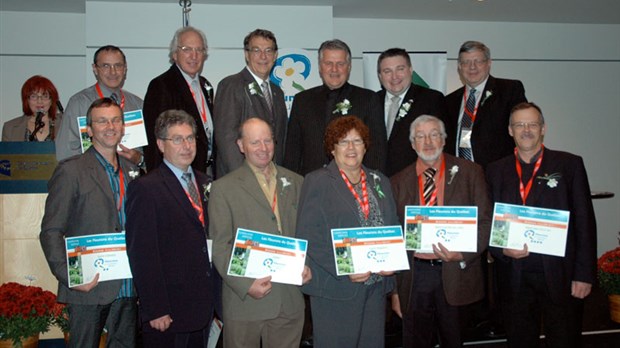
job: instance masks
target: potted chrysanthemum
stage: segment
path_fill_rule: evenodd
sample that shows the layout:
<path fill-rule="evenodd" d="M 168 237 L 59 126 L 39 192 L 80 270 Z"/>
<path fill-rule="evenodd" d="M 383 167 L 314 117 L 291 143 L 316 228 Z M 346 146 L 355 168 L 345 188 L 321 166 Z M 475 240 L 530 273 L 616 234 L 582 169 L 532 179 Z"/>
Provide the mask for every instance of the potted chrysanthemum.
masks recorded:
<path fill-rule="evenodd" d="M 608 296 L 611 319 L 616 322 L 620 322 L 620 247 L 618 247 L 605 253 L 598 259 L 597 267 L 598 271 L 598 279 L 600 287 Z"/>

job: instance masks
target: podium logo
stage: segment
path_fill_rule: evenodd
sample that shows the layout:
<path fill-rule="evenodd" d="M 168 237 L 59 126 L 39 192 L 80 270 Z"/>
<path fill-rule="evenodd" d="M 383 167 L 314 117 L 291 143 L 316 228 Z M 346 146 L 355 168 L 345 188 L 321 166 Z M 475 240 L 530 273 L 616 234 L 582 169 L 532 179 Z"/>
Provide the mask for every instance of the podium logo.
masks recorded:
<path fill-rule="evenodd" d="M 6 176 L 11 176 L 11 165 L 10 160 L 0 160 L 0 174 Z"/>

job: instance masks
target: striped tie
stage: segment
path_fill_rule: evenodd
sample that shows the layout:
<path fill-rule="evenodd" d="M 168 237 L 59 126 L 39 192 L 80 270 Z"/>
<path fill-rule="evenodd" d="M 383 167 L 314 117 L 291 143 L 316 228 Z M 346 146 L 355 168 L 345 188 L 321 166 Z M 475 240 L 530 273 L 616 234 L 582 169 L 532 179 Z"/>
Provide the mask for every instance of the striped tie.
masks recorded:
<path fill-rule="evenodd" d="M 266 81 L 263 81 L 262 85 L 261 83 L 261 88 L 266 101 L 268 106 L 269 110 L 272 111 L 272 102 L 273 104 L 271 93 L 269 89 L 269 87 Z"/>
<path fill-rule="evenodd" d="M 200 204 L 200 200 L 196 188 L 192 179 L 192 174 L 190 173 L 183 173 L 182 176 L 183 180 L 185 180 L 187 184 L 188 193 L 190 197 L 194 204 Z"/>
<path fill-rule="evenodd" d="M 431 167 L 432 168 L 425 169 L 424 174 L 426 178 L 424 185 L 424 189 L 423 194 L 425 205 L 429 206 L 430 205 L 436 205 L 436 200 L 432 201 L 434 202 L 429 202 L 436 187 L 435 184 L 434 176 L 437 170 Z"/>
<path fill-rule="evenodd" d="M 472 129 L 473 123 L 471 116 L 473 114 L 475 109 L 476 99 L 475 95 L 476 91 L 475 89 L 471 89 L 467 100 L 465 110 L 462 116 L 460 126 L 461 131 L 464 129 Z M 471 147 L 467 148 L 459 147 L 459 151 L 458 156 L 468 160 L 473 161 L 473 156 Z"/>

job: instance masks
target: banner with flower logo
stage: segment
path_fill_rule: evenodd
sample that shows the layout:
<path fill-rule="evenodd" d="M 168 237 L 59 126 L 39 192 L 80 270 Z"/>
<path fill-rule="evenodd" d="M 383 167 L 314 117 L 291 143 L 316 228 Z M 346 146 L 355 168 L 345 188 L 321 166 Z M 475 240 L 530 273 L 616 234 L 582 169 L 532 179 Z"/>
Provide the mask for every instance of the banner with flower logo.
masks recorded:
<path fill-rule="evenodd" d="M 290 49 L 278 49 L 278 57 L 270 75 L 270 80 L 281 88 L 284 92 L 287 110 L 290 115 L 292 103 L 295 95 L 300 92 L 317 86 L 322 84 L 318 71 L 318 59 L 317 52 L 313 52 L 302 49 L 288 48 Z"/>

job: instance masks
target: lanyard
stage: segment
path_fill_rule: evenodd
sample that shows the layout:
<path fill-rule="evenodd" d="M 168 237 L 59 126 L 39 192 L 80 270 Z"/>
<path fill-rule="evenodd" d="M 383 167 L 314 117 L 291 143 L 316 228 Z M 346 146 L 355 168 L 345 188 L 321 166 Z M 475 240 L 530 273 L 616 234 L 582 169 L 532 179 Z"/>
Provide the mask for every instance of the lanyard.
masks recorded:
<path fill-rule="evenodd" d="M 199 89 L 198 93 L 200 94 L 202 107 L 199 111 L 203 123 L 205 129 L 207 125 L 207 117 L 206 110 L 205 99 L 203 95 Z M 191 92 L 193 98 L 196 100 L 195 94 L 196 94 L 190 84 L 188 82 L 188 86 Z"/>
<path fill-rule="evenodd" d="M 124 176 L 122 168 L 119 162 L 119 200 L 117 203 L 117 209 L 120 214 L 120 210 L 121 211 L 125 193 L 125 191 Z"/>
<path fill-rule="evenodd" d="M 277 189 L 277 184 L 275 188 L 274 187 L 274 192 L 272 202 L 271 208 L 273 213 L 275 214 L 275 210 L 277 205 L 277 193 L 276 195 Z"/>
<path fill-rule="evenodd" d="M 523 205 L 526 205 L 526 201 L 534 181 L 535 176 L 541 165 L 542 160 L 544 151 L 544 144 L 542 147 L 541 153 L 539 157 L 535 163 L 534 169 L 530 178 L 524 189 L 522 178 L 522 169 L 521 164 L 519 160 L 517 148 L 515 147 L 514 151 L 515 155 L 516 163 L 516 170 L 518 175 L 519 181 L 519 185 L 520 195 L 522 199 Z"/>
<path fill-rule="evenodd" d="M 125 97 L 123 91 L 122 93 L 122 89 L 119 89 L 121 96 L 121 100 L 120 107 L 123 111 L 124 110 L 125 102 Z M 102 98 L 104 98 L 104 96 L 98 82 L 97 82 L 95 86 L 99 97 Z"/>
<path fill-rule="evenodd" d="M 424 193 L 424 175 L 423 173 L 418 176 L 420 201 L 422 206 L 431 205 L 435 205 L 437 199 L 438 189 L 438 185 L 435 185 L 435 188 L 429 200 L 429 203 L 425 202 Z M 444 174 L 445 170 L 445 160 L 442 159 L 442 163 L 440 167 L 439 175 L 438 179 L 436 183 L 440 182 Z"/>
<path fill-rule="evenodd" d="M 203 227 L 205 226 L 204 215 L 203 216 L 204 213 L 202 205 L 200 202 L 194 202 L 188 192 L 189 191 L 185 191 L 186 194 L 191 204 L 196 211 L 198 215 L 198 217 Z M 187 183 L 193 185 L 195 185 L 192 183 Z"/>
<path fill-rule="evenodd" d="M 465 88 L 463 96 L 464 113 L 465 113 L 470 117 L 472 121 L 472 126 L 475 121 L 478 109 L 478 104 L 476 104 L 475 109 L 474 107 L 473 113 L 467 110 L 466 99 L 467 101 L 467 88 Z"/>
<path fill-rule="evenodd" d="M 362 199 L 360 199 L 359 195 L 354 189 L 348 178 L 342 169 L 340 172 L 341 176 L 347 185 L 348 188 L 353 195 L 357 202 L 360 206 L 364 215 L 367 220 L 369 216 L 369 204 L 365 173 L 362 169 L 361 173 L 362 193 Z"/>

